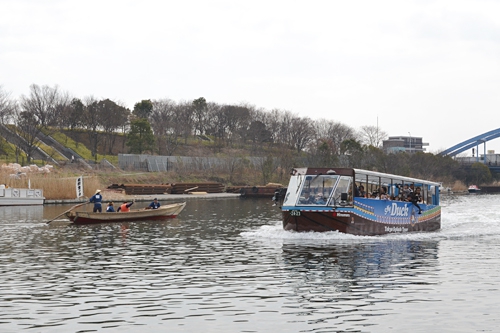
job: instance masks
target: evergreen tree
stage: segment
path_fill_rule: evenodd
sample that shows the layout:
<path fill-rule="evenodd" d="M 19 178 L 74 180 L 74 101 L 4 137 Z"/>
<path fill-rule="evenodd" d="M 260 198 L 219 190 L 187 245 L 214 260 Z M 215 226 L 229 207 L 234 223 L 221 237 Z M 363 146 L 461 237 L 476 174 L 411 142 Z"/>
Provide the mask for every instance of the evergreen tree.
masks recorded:
<path fill-rule="evenodd" d="M 134 106 L 133 113 L 136 117 L 140 118 L 144 118 L 147 119 L 151 113 L 153 109 L 153 104 L 151 100 L 143 100 L 140 102 L 135 104 Z"/>
<path fill-rule="evenodd" d="M 152 151 L 154 143 L 154 137 L 153 132 L 149 123 L 145 118 L 141 118 L 131 121 L 130 130 L 127 136 L 127 140 L 126 144 L 129 148 L 131 153 L 141 154 L 146 151 Z"/>

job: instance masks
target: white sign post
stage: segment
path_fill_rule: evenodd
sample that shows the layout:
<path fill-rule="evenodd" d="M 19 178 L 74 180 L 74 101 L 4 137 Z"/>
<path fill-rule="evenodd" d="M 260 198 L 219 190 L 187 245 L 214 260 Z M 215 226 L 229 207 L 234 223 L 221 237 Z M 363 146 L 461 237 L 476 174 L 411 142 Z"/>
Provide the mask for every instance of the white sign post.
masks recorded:
<path fill-rule="evenodd" d="M 83 176 L 81 176 L 77 178 L 76 183 L 76 194 L 77 198 L 79 198 L 83 196 Z"/>

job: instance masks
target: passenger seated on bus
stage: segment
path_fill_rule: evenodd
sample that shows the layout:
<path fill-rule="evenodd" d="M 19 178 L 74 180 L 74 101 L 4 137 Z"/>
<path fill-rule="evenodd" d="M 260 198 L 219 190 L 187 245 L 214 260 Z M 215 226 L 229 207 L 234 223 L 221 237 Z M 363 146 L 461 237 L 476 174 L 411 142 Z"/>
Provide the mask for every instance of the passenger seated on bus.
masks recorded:
<path fill-rule="evenodd" d="M 409 201 L 409 196 L 411 192 L 411 191 L 406 183 L 401 191 L 402 198 L 400 199 L 403 201 Z"/>
<path fill-rule="evenodd" d="M 325 199 L 324 201 L 323 195 L 322 193 L 318 193 L 315 198 L 314 203 L 318 205 L 322 205 L 326 204 Z"/>
<path fill-rule="evenodd" d="M 380 190 L 379 188 L 379 198 L 382 200 L 387 200 L 389 199 L 389 195 L 387 193 L 387 189 L 384 185 Z"/>
<path fill-rule="evenodd" d="M 366 197 L 366 193 L 364 189 L 364 186 L 363 185 L 359 185 L 358 189 L 358 193 L 357 197 Z"/>
<path fill-rule="evenodd" d="M 355 197 L 359 197 L 360 195 L 358 186 L 355 184 L 354 185 Z M 352 193 L 352 190 L 349 191 Z"/>
<path fill-rule="evenodd" d="M 301 197 L 300 196 L 299 203 L 304 204 L 312 204 L 314 202 L 314 198 L 310 196 L 310 194 L 309 190 L 304 190 Z"/>

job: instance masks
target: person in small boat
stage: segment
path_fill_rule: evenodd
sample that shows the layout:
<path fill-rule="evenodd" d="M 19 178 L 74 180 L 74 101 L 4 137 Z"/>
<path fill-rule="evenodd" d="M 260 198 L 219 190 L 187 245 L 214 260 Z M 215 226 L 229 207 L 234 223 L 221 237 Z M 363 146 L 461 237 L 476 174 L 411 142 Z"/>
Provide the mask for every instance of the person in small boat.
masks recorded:
<path fill-rule="evenodd" d="M 422 202 L 421 189 L 422 188 L 418 187 L 414 189 L 416 190 L 410 194 L 410 202 L 417 207 L 419 211 L 418 214 L 421 214 L 421 210 L 422 212 L 420 205 L 417 203 Z"/>
<path fill-rule="evenodd" d="M 94 195 L 90 199 L 90 203 L 94 203 L 93 212 L 102 212 L 102 204 L 101 206 L 102 199 L 101 190 L 97 189 Z"/>
<path fill-rule="evenodd" d="M 128 212 L 130 211 L 130 207 L 134 204 L 133 200 L 132 202 L 124 201 L 120 206 L 119 208 L 118 206 L 117 212 Z"/>
<path fill-rule="evenodd" d="M 156 209 L 160 208 L 161 204 L 158 202 L 157 198 L 154 198 L 152 203 L 151 201 L 150 205 L 145 209 Z"/>
<path fill-rule="evenodd" d="M 106 212 L 115 212 L 114 206 L 113 202 L 109 202 L 106 209 Z"/>

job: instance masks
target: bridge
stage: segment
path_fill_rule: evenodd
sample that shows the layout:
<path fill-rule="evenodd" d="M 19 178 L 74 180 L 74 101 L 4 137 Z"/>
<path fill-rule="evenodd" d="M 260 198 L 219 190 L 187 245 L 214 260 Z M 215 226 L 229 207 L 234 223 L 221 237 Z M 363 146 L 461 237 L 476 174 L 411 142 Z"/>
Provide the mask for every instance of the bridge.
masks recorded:
<path fill-rule="evenodd" d="M 500 137 L 500 128 L 494 130 L 486 132 L 482 134 L 469 139 L 453 146 L 439 153 L 440 155 L 454 157 L 463 152 L 469 150 L 467 149 L 475 148 L 476 152 L 476 156 L 471 157 L 459 158 L 463 164 L 471 164 L 477 162 L 482 162 L 489 167 L 491 171 L 500 172 L 500 159 L 498 155 L 492 154 L 487 155 L 486 146 L 486 142 Z M 483 157 L 479 157 L 479 145 L 484 144 L 484 152 Z"/>

